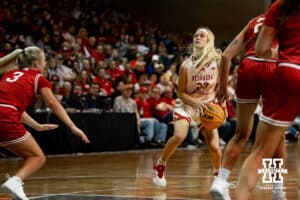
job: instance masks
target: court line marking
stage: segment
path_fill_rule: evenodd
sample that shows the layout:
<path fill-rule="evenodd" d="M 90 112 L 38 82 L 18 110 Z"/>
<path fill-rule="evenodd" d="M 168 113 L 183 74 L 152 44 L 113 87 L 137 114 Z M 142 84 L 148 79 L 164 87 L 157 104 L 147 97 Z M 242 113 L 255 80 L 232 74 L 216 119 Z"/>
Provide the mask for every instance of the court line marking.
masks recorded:
<path fill-rule="evenodd" d="M 71 192 L 68 192 L 68 194 L 74 194 L 90 192 L 94 192 L 117 191 L 121 191 L 126 190 L 124 191 L 131 190 L 139 190 L 142 188 L 133 186 L 134 187 L 125 187 L 119 188 L 103 189 L 86 190 L 79 191 L 79 190 Z M 182 188 L 199 188 L 198 184 L 193 186 L 168 186 L 167 188 L 152 186 L 154 187 L 147 187 L 147 189 L 152 189 L 156 191 L 162 191 L 167 189 Z M 36 193 L 31 193 L 33 192 L 27 194 L 29 194 L 35 195 L 34 194 Z"/>
<path fill-rule="evenodd" d="M 34 199 L 46 197 L 57 196 L 69 196 L 67 195 L 78 196 L 95 197 L 111 197 L 128 198 L 142 198 L 151 199 L 155 199 L 155 198 L 163 200 L 165 199 L 182 200 L 192 200 L 190 199 L 196 200 L 200 200 L 202 199 L 194 198 L 183 198 L 167 197 L 168 196 L 164 197 L 154 196 L 153 197 L 147 196 L 129 196 L 123 195 L 125 196 L 119 195 L 82 195 L 66 193 L 61 193 L 63 194 L 53 194 L 45 195 L 34 197 L 28 198 L 30 199 Z"/>
<path fill-rule="evenodd" d="M 77 179 L 90 178 L 118 178 L 116 179 L 123 178 L 146 178 L 151 179 L 152 177 L 152 173 L 150 174 L 149 172 L 149 176 L 96 176 L 90 175 L 66 176 L 35 176 L 35 177 L 33 176 L 27 179 L 27 181 L 41 179 L 74 179 L 79 178 Z M 211 176 L 193 175 L 195 176 L 179 175 L 172 175 L 167 177 L 169 178 L 167 179 L 178 178 L 209 178 L 213 179 L 213 177 Z"/>
<path fill-rule="evenodd" d="M 117 154 L 121 155 L 126 154 L 148 153 L 158 152 L 159 153 L 164 149 L 160 148 L 155 148 L 153 149 L 133 149 L 117 151 L 111 151 L 93 152 L 79 152 L 67 154 L 50 154 L 46 155 L 46 158 L 54 158 L 69 157 L 86 156 L 105 155 L 112 155 Z M 207 149 L 207 147 L 203 148 L 202 146 L 192 150 L 191 149 L 187 149 L 187 147 L 181 147 L 176 150 L 177 152 L 182 151 L 192 151 L 202 149 Z M 5 159 L 10 160 L 22 160 L 22 158 L 16 157 L 5 157 Z M 200 153 L 201 153 L 201 151 L 197 152 Z"/>
<path fill-rule="evenodd" d="M 92 152 L 84 153 L 80 152 L 68 154 L 49 154 L 45 156 L 48 158 L 54 158 L 67 157 L 86 156 L 102 155 L 121 154 L 127 154 L 146 153 L 151 153 L 156 152 L 161 153 L 162 149 L 160 148 L 156 148 L 152 149 L 134 149 L 115 151 L 108 151 L 96 152 Z M 206 145 L 202 145 L 193 150 L 186 148 L 188 147 L 181 147 L 176 150 L 176 152 L 183 151 L 190 151 L 194 153 L 196 153 L 196 152 L 201 154 L 201 151 L 194 151 L 202 149 L 207 150 L 207 146 Z M 6 157 L 3 159 L 8 160 L 22 160 L 21 158 L 17 157 Z M 245 148 L 251 147 L 252 145 L 247 143 Z M 292 143 L 288 143 L 287 146 L 291 146 L 294 144 Z"/>
<path fill-rule="evenodd" d="M 40 176 L 34 177 L 34 176 L 27 179 L 27 181 L 34 180 L 40 180 L 44 179 L 48 180 L 53 179 L 60 179 L 64 180 L 69 179 L 76 179 L 95 178 L 118 178 L 116 179 L 124 178 L 122 179 L 131 178 L 144 178 L 151 179 L 152 177 L 152 173 L 148 173 L 150 174 L 147 176 L 94 176 L 90 175 L 88 176 L 84 175 L 72 176 Z M 169 178 L 167 179 L 182 178 L 186 179 L 193 178 L 205 178 L 205 179 L 209 178 L 213 179 L 213 177 L 209 175 L 208 176 L 196 175 L 192 176 L 194 175 L 172 175 L 167 177 Z M 290 182 L 298 181 L 298 178 L 289 178 L 284 180 L 288 180 Z M 230 181 L 229 184 L 236 184 L 236 181 Z M 237 175 L 236 177 L 233 178 L 237 178 Z"/>
<path fill-rule="evenodd" d="M 95 190 L 91 190 L 75 191 L 66 193 L 56 194 L 49 194 L 35 197 L 33 198 L 42 197 L 46 197 L 50 195 L 65 195 L 63 194 L 73 195 L 92 196 L 98 196 L 96 195 L 89 195 L 91 194 L 84 195 L 84 193 L 101 192 L 121 191 L 135 190 L 139 190 L 141 188 L 139 187 L 122 187 L 124 188 L 119 188 Z M 162 188 L 154 186 L 152 187 L 148 187 L 148 189 L 152 189 L 157 192 L 157 191 L 161 191 L 161 192 L 166 194 L 166 192 L 162 192 L 168 188 L 170 189 L 173 188 L 199 188 L 199 185 L 195 185 L 193 186 L 169 186 L 166 188 Z M 158 197 L 153 196 L 155 197 L 143 196 L 145 197 L 137 196 L 139 197 L 133 196 L 128 196 L 114 195 L 117 197 L 126 197 L 145 198 L 152 198 L 150 199 L 156 198 L 161 199 Z M 168 199 L 177 199 L 182 200 L 191 199 L 193 198 L 178 198 L 168 197 Z M 27 194 L 34 195 L 35 195 L 35 193 L 29 193 Z M 109 196 L 111 195 L 100 195 L 103 196 Z M 111 196 L 112 197 L 114 197 L 115 196 Z M 196 199 L 198 199 L 197 197 Z"/>

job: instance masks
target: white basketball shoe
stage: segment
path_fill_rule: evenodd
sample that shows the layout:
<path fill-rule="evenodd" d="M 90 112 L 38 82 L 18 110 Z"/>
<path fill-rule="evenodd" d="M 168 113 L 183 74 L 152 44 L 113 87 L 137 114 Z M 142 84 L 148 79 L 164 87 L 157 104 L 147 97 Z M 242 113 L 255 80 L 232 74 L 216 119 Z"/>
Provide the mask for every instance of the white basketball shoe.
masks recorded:
<path fill-rule="evenodd" d="M 28 200 L 28 199 L 24 192 L 23 188 L 23 184 L 22 180 L 18 177 L 16 176 L 15 176 L 8 178 L 8 180 L 4 183 L 1 186 L 2 191 L 3 191 L 8 194 L 12 196 L 14 198 L 12 199 L 24 200 Z"/>

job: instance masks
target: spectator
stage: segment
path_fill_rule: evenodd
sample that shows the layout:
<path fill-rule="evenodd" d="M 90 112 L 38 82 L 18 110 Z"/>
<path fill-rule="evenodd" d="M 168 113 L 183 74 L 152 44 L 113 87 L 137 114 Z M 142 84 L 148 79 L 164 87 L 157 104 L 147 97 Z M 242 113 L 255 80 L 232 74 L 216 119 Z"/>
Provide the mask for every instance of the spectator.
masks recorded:
<path fill-rule="evenodd" d="M 72 86 L 71 82 L 67 81 L 65 81 L 63 87 L 61 91 L 63 98 L 62 96 L 62 101 L 61 101 L 63 106 L 66 108 L 70 108 L 72 104 Z"/>
<path fill-rule="evenodd" d="M 70 68 L 63 64 L 63 56 L 59 54 L 56 57 L 56 67 L 59 74 L 63 79 L 63 81 L 72 81 L 76 79 L 76 75 L 71 68 Z M 61 82 L 60 84 L 62 84 Z"/>
<path fill-rule="evenodd" d="M 123 74 L 119 69 L 117 63 L 117 61 L 115 60 L 110 60 L 109 64 L 108 65 L 108 72 L 112 81 L 114 82 L 116 79 L 118 77 Z"/>
<path fill-rule="evenodd" d="M 74 108 L 82 110 L 87 108 L 87 105 L 86 98 L 87 97 L 83 96 L 83 89 L 81 85 L 74 85 L 72 95 L 71 93 L 70 103 L 68 104 L 69 108 Z"/>
<path fill-rule="evenodd" d="M 47 63 L 47 69 L 46 67 L 47 73 L 47 75 L 49 80 L 53 79 L 54 76 L 57 76 L 60 84 L 61 86 L 63 83 L 63 78 L 58 68 L 57 67 L 56 59 L 54 58 L 50 58 L 50 59 Z"/>
<path fill-rule="evenodd" d="M 94 78 L 93 83 L 95 83 L 99 84 L 100 90 L 100 95 L 103 96 L 111 96 L 113 91 L 112 83 L 111 83 L 109 79 L 107 79 L 107 77 L 106 70 L 102 68 L 100 68 L 96 77 Z"/>
<path fill-rule="evenodd" d="M 99 89 L 99 85 L 96 83 L 92 83 L 88 94 L 86 96 L 87 107 L 88 109 L 92 109 L 96 108 L 96 109 L 100 108 L 99 101 L 99 94 L 98 96 Z"/>
<path fill-rule="evenodd" d="M 160 89 L 156 87 L 152 89 L 151 96 L 149 100 L 150 106 L 154 117 L 160 120 L 161 120 L 165 117 L 171 112 L 172 112 L 174 105 L 170 105 L 162 101 L 161 96 Z"/>
<path fill-rule="evenodd" d="M 139 134 L 139 142 L 143 145 L 149 144 L 152 140 L 154 135 L 154 120 L 142 119 L 141 118 L 137 108 L 136 102 L 132 99 L 131 94 L 132 96 L 133 86 L 130 84 L 126 84 L 121 90 L 122 95 L 116 98 L 114 102 L 113 109 L 116 112 L 134 113 L 136 114 L 137 122 L 137 127 Z"/>
<path fill-rule="evenodd" d="M 77 84 L 81 85 L 83 87 L 81 88 L 86 88 L 88 85 L 89 87 L 92 82 L 92 78 L 89 75 L 87 71 L 88 70 L 82 70 L 77 78 L 76 83 Z"/>
<path fill-rule="evenodd" d="M 148 95 L 148 91 L 146 87 L 141 87 L 138 94 L 136 99 L 135 99 L 137 106 L 137 108 L 141 118 L 141 121 L 145 120 L 146 121 L 153 121 L 154 125 L 154 135 L 147 135 L 146 141 L 153 141 L 159 146 L 164 146 L 165 141 L 166 143 L 167 129 L 167 124 L 162 122 L 160 122 L 152 116 L 150 105 L 148 101 L 149 96 Z"/>

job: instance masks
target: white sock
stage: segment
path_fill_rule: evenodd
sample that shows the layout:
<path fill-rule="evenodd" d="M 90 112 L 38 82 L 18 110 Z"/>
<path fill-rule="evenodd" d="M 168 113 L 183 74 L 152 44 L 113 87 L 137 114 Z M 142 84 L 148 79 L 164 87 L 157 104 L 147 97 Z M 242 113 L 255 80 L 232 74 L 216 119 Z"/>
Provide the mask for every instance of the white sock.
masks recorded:
<path fill-rule="evenodd" d="M 225 168 L 222 168 L 219 170 L 218 177 L 226 181 L 228 181 L 229 176 L 230 174 L 230 170 Z"/>
<path fill-rule="evenodd" d="M 166 161 L 163 161 L 160 157 L 157 162 L 157 164 L 166 165 Z"/>

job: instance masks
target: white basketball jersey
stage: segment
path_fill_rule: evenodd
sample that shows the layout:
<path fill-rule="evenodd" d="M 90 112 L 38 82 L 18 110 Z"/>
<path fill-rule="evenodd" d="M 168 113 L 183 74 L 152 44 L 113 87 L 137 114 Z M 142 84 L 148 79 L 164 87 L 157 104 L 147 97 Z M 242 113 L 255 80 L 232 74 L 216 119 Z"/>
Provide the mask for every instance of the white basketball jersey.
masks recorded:
<path fill-rule="evenodd" d="M 215 88 L 217 84 L 218 80 L 218 67 L 216 61 L 212 61 L 208 66 L 201 70 L 193 65 L 192 59 L 188 59 L 190 60 L 185 61 L 185 65 L 182 66 L 186 67 L 187 75 L 187 82 L 185 92 L 193 97 L 201 99 L 205 103 L 212 103 L 215 98 Z M 176 118 L 176 113 L 187 118 L 192 119 L 198 123 L 199 121 L 200 114 L 199 110 L 189 105 L 184 103 L 180 100 L 177 100 L 174 111 Z"/>
<path fill-rule="evenodd" d="M 194 97 L 201 98 L 203 102 L 208 103 L 212 103 L 215 98 L 215 90 L 218 80 L 218 68 L 217 63 L 216 61 L 212 61 L 209 65 L 209 66 L 204 68 L 200 70 L 200 69 L 194 66 L 191 60 L 190 59 L 187 63 L 187 78 L 186 93 L 187 93 Z"/>

